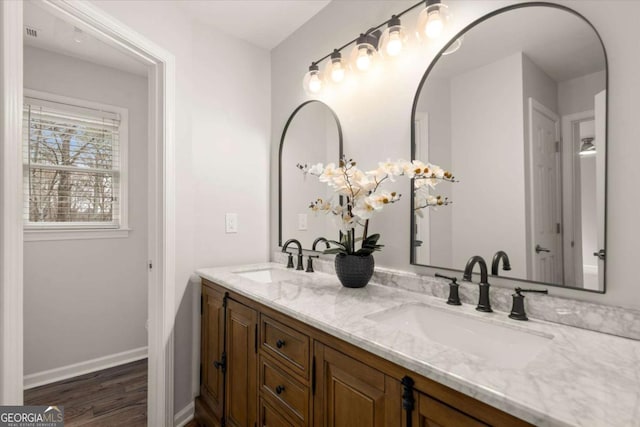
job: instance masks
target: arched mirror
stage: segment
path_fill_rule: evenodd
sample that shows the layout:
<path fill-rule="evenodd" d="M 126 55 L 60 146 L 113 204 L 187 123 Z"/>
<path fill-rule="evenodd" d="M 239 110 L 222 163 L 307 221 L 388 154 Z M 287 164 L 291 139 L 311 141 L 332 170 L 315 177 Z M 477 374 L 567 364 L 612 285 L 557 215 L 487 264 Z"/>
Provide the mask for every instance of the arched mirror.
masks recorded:
<path fill-rule="evenodd" d="M 498 10 L 478 20 L 455 36 L 433 61 L 420 84 L 413 106 L 412 154 L 414 158 L 427 159 L 452 171 L 460 183 L 438 191 L 446 191 L 453 204 L 446 209 L 428 211 L 423 217 L 412 216 L 412 264 L 461 270 L 472 255 L 482 255 L 489 264 L 498 250 L 507 252 L 511 269 L 506 271 L 501 266 L 495 273 L 509 278 L 604 293 L 607 129 L 607 61 L 604 46 L 594 27 L 581 15 L 563 6 L 537 3 L 523 3 Z"/>
<path fill-rule="evenodd" d="M 319 237 L 338 239 L 337 230 L 331 215 L 313 214 L 309 208 L 311 202 L 324 195 L 328 198 L 335 197 L 327 185 L 308 175 L 303 174 L 298 165 L 322 163 L 338 163 L 342 153 L 342 131 L 337 115 L 325 104 L 316 100 L 303 103 L 291 114 L 284 128 L 280 143 L 279 162 L 279 245 L 282 246 L 283 240 L 294 238 L 299 240 L 305 249 L 311 249 L 313 241 Z"/>

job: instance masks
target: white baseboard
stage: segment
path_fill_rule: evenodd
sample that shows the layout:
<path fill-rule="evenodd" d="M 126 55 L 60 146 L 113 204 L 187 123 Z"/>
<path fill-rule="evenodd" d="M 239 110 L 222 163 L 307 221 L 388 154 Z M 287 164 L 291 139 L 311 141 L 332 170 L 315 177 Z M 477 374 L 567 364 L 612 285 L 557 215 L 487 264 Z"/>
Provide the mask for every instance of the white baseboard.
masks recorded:
<path fill-rule="evenodd" d="M 194 418 L 194 402 L 192 401 L 186 406 L 175 414 L 174 421 L 174 427 L 183 427 Z"/>
<path fill-rule="evenodd" d="M 105 369 L 124 364 L 147 358 L 148 351 L 147 347 L 143 347 L 131 350 L 98 358 L 49 370 L 27 375 L 24 378 L 24 389 L 28 389 L 55 382 L 75 377 L 81 375 Z"/>

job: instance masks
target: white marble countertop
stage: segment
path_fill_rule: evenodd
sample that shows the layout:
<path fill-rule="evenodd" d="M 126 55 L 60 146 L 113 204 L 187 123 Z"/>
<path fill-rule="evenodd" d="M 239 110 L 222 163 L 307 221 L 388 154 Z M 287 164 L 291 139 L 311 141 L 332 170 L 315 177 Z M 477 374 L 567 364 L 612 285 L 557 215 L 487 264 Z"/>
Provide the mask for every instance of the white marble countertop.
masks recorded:
<path fill-rule="evenodd" d="M 343 288 L 335 276 L 318 272 L 312 274 L 285 269 L 280 263 L 261 264 L 199 269 L 198 275 L 375 354 L 538 426 L 613 426 L 617 427 L 640 426 L 640 341 L 632 340 L 542 321 L 519 322 L 509 319 L 504 312 L 478 313 L 471 304 L 452 308 L 441 299 L 372 283 L 361 289 Z M 525 367 L 517 368 L 500 366 L 469 353 L 399 330 L 364 317 L 405 304 L 416 302 L 463 315 L 553 338 Z M 287 271 L 285 280 L 272 283 L 257 283 L 234 273 L 275 267 Z M 447 328 L 446 324 L 433 324 L 433 328 Z"/>

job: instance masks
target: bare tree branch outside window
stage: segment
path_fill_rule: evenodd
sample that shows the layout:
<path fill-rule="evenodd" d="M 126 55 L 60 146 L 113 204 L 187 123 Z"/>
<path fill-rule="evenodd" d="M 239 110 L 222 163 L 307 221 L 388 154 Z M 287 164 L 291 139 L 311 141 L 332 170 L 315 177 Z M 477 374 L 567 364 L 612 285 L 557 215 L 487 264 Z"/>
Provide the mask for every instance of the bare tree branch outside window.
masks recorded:
<path fill-rule="evenodd" d="M 87 120 L 64 111 L 60 115 L 44 112 L 36 106 L 25 105 L 25 133 L 28 137 L 25 142 L 25 166 L 28 170 L 26 174 L 28 192 L 25 196 L 25 215 L 30 223 L 112 223 L 116 221 L 118 206 L 117 197 L 119 170 L 117 151 L 117 141 L 118 131 L 117 124 L 112 121 L 103 124 L 96 120 Z"/>

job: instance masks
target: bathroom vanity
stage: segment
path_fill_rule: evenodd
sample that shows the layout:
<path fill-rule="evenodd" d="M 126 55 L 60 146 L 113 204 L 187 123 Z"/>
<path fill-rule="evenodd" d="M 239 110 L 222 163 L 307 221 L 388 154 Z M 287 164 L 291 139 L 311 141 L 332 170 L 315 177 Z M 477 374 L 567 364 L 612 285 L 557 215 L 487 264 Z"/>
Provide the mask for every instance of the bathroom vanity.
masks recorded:
<path fill-rule="evenodd" d="M 487 426 L 635 425 L 635 403 L 640 396 L 638 379 L 639 342 L 541 321 L 519 322 L 508 319 L 505 313 L 477 313 L 472 306 L 448 307 L 444 300 L 374 283 L 363 289 L 343 289 L 333 274 L 296 272 L 274 263 L 258 265 L 198 270 L 202 280 L 202 312 L 201 389 L 196 404 L 196 419 L 203 425 L 219 426 L 224 416 L 226 425 L 243 426 L 326 426 Z"/>

